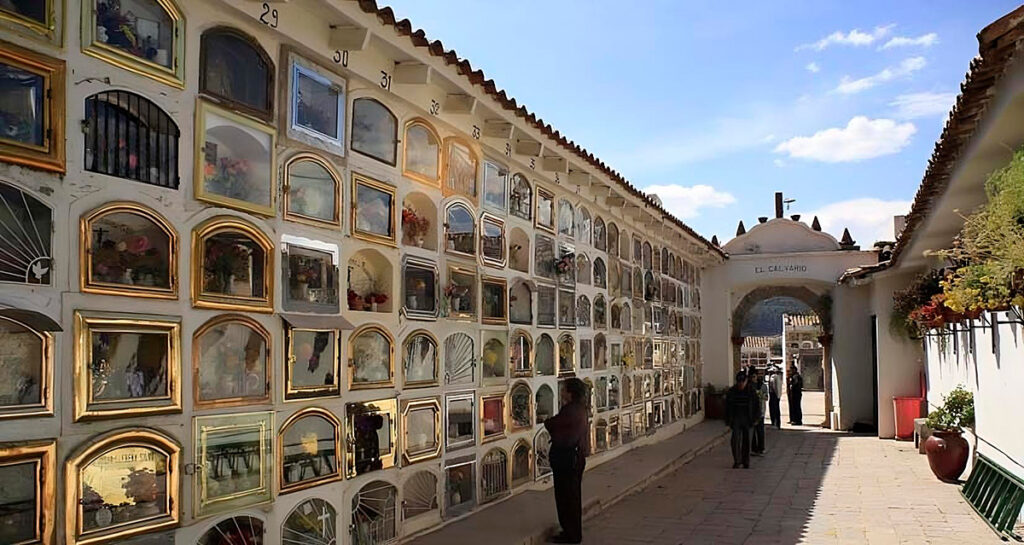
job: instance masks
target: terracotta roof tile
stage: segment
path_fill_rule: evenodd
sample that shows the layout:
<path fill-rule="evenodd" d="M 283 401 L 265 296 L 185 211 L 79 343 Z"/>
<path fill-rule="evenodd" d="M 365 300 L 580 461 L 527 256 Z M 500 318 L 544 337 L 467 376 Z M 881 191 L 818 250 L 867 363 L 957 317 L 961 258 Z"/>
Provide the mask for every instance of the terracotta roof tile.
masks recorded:
<path fill-rule="evenodd" d="M 396 22 L 394 11 L 388 6 L 378 7 L 376 0 L 356 0 L 363 11 L 375 15 L 382 24 L 393 26 L 399 35 L 409 36 L 413 44 L 418 47 L 427 47 L 430 55 L 442 57 L 447 64 L 458 64 L 459 75 L 467 76 L 471 84 L 478 85 L 488 80 L 480 69 L 474 73 L 468 60 L 460 60 L 454 50 L 446 50 L 440 40 L 428 41 L 425 34 L 421 29 L 411 33 L 411 23 L 406 19 Z M 601 171 L 614 181 L 622 185 L 634 195 L 662 214 L 689 235 L 699 241 L 712 253 L 725 257 L 725 253 L 686 224 L 652 201 L 648 195 L 638 190 L 618 173 L 596 159 L 593 154 L 578 146 L 574 146 L 555 131 L 553 138 L 561 144 L 573 150 L 580 159 Z M 515 98 L 508 98 L 504 90 L 498 90 L 493 84 L 484 86 L 484 91 L 507 109 L 516 110 L 517 114 L 544 134 L 551 135 L 552 131 L 549 124 L 545 130 L 544 124 L 524 107 L 518 106 Z"/>

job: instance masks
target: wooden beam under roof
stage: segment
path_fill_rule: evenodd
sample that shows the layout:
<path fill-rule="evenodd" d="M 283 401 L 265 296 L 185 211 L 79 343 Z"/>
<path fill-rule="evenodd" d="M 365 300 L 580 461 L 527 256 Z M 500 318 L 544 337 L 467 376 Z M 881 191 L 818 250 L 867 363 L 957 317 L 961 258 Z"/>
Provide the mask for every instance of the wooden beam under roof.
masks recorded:
<path fill-rule="evenodd" d="M 514 149 L 517 154 L 535 157 L 540 156 L 543 145 L 538 141 L 530 139 L 523 139 L 517 138 L 515 142 Z"/>
<path fill-rule="evenodd" d="M 484 121 L 483 135 L 487 137 L 502 139 L 509 139 L 512 137 L 513 129 L 512 123 L 499 119 L 488 119 Z"/>
<path fill-rule="evenodd" d="M 416 62 L 398 62 L 394 68 L 393 82 L 397 84 L 418 85 L 426 85 L 431 82 L 432 68 L 428 65 Z"/>
<path fill-rule="evenodd" d="M 591 183 L 591 175 L 585 171 L 578 169 L 569 169 L 568 178 L 569 182 L 578 186 L 589 186 Z"/>
<path fill-rule="evenodd" d="M 625 198 L 618 194 L 610 194 L 605 200 L 605 205 L 611 207 L 619 207 L 625 205 Z"/>
<path fill-rule="evenodd" d="M 542 159 L 541 165 L 543 170 L 549 172 L 568 173 L 568 163 L 565 158 L 557 156 L 547 156 Z"/>
<path fill-rule="evenodd" d="M 472 114 L 476 105 L 476 99 L 470 95 L 449 93 L 445 98 L 443 109 L 446 113 L 459 114 Z"/>
<path fill-rule="evenodd" d="M 363 51 L 367 46 L 369 41 L 370 33 L 368 28 L 352 26 L 338 26 L 332 25 L 330 30 L 329 47 L 335 49 L 351 51 Z"/>

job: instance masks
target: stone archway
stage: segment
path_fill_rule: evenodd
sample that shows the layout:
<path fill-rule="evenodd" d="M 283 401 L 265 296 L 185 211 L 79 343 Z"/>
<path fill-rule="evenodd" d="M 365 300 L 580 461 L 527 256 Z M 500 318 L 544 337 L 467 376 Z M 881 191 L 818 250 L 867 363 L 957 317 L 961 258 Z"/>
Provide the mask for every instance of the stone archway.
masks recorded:
<path fill-rule="evenodd" d="M 824 404 L 825 420 L 822 424 L 823 427 L 831 427 L 831 416 L 833 409 L 831 350 L 832 340 L 832 297 L 829 291 L 821 293 L 804 286 L 773 285 L 756 287 L 747 293 L 734 308 L 731 316 L 733 355 L 733 373 L 738 372 L 741 360 L 741 347 L 743 343 L 742 327 L 748 313 L 759 303 L 767 299 L 778 297 L 788 297 L 803 302 L 818 316 L 823 332 L 818 339 L 822 347 L 822 366 L 824 386 Z"/>

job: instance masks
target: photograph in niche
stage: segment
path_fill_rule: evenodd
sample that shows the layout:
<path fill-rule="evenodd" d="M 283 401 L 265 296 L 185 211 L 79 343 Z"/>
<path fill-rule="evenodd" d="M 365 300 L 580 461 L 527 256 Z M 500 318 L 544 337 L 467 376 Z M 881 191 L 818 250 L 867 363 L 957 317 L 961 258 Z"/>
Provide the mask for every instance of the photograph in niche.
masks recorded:
<path fill-rule="evenodd" d="M 373 328 L 357 333 L 351 340 L 351 354 L 352 380 L 353 386 L 382 384 L 390 382 L 392 377 L 391 366 L 392 349 L 390 338 L 379 329 Z"/>
<path fill-rule="evenodd" d="M 195 348 L 198 352 L 197 370 L 197 403 L 215 403 L 219 401 L 252 401 L 265 398 L 269 395 L 267 383 L 268 340 L 255 328 L 240 321 L 227 321 L 213 325 L 202 333 Z"/>
<path fill-rule="evenodd" d="M 341 475 L 337 457 L 337 438 L 335 425 L 325 417 L 317 414 L 310 414 L 301 417 L 289 424 L 282 435 L 281 454 L 283 482 L 285 486 L 297 485 L 329 479 Z"/>
<path fill-rule="evenodd" d="M 337 333 L 334 329 L 326 331 L 288 328 L 290 357 L 288 361 L 288 394 L 300 394 L 305 391 L 322 393 L 328 395 L 338 392 L 337 375 Z"/>
<path fill-rule="evenodd" d="M 354 215 L 355 231 L 373 238 L 395 242 L 395 192 L 393 188 L 361 178 L 355 178 L 354 193 L 355 206 Z"/>
<path fill-rule="evenodd" d="M 335 225 L 339 223 L 339 206 L 338 197 L 340 188 L 332 171 L 318 161 L 310 159 L 299 159 L 289 164 L 287 168 L 287 215 L 293 215 L 301 218 Z"/>
<path fill-rule="evenodd" d="M 507 322 L 508 312 L 506 285 L 505 281 L 500 279 L 487 279 L 485 278 L 482 283 L 482 321 L 486 324 L 503 324 Z"/>
<path fill-rule="evenodd" d="M 406 386 L 413 384 L 420 384 L 435 383 L 437 379 L 437 370 L 438 360 L 437 345 L 435 341 L 425 334 L 417 334 L 406 341 L 404 357 L 405 379 Z"/>
<path fill-rule="evenodd" d="M 270 460 L 273 450 L 272 438 L 273 422 L 273 412 L 204 416 L 195 417 L 195 436 L 199 468 L 195 471 L 199 489 L 198 513 L 202 514 L 267 501 L 271 498 L 270 473 Z M 214 508 L 210 505 L 219 503 L 223 506 Z"/>
<path fill-rule="evenodd" d="M 0 543 L 32 543 L 36 541 L 39 522 L 39 514 L 36 508 L 39 497 L 39 483 L 37 472 L 41 469 L 39 460 L 32 460 L 19 463 L 0 464 L 0 503 L 4 508 L 0 515 Z"/>
<path fill-rule="evenodd" d="M 197 177 L 202 180 L 196 195 L 198 199 L 262 214 L 273 215 L 273 165 L 274 133 L 273 129 L 244 117 L 220 109 L 200 101 L 198 114 L 202 130 L 202 142 L 197 152 L 196 162 L 202 165 Z"/>
<path fill-rule="evenodd" d="M 354 150 L 392 165 L 396 163 L 397 120 L 385 106 L 376 100 L 361 97 L 353 102 L 353 123 L 351 147 Z"/>
<path fill-rule="evenodd" d="M 94 327 L 91 331 L 91 351 L 89 373 L 90 401 L 95 403 L 140 400 L 163 399 L 171 396 L 168 381 L 168 369 L 170 353 L 170 341 L 168 333 L 150 332 L 104 331 Z"/>
<path fill-rule="evenodd" d="M 42 392 L 42 383 L 44 379 L 44 366 L 48 363 L 43 359 L 47 356 L 47 347 L 44 338 L 24 325 L 4 318 L 0 318 L 0 411 L 41 405 L 43 401 Z"/>
<path fill-rule="evenodd" d="M 297 311 L 307 311 L 326 310 L 336 310 L 338 303 L 338 293 L 336 269 L 332 253 L 326 252 L 289 244 L 287 265 L 288 269 L 288 300 Z"/>
<path fill-rule="evenodd" d="M 95 459 L 82 469 L 80 475 L 81 489 L 79 495 L 81 532 L 84 533 L 132 524 L 144 520 L 169 514 L 167 455 L 151 448 L 127 446 L 109 451 Z"/>
<path fill-rule="evenodd" d="M 95 41 L 165 68 L 173 68 L 174 57 L 173 42 L 176 31 L 174 22 L 160 4 L 151 0 L 95 0 Z"/>
<path fill-rule="evenodd" d="M 45 109 L 48 85 L 44 76 L 10 64 L 0 63 L 0 127 L 0 140 L 5 140 L 22 146 L 37 147 L 44 146 L 46 138 Z"/>
<path fill-rule="evenodd" d="M 293 74 L 295 86 L 293 99 L 294 125 L 327 137 L 332 140 L 341 140 L 341 131 L 339 119 L 342 114 L 340 107 L 341 103 L 340 98 L 343 92 L 328 79 L 317 74 L 311 70 L 295 65 Z"/>
<path fill-rule="evenodd" d="M 128 289 L 136 286 L 143 289 L 171 290 L 172 268 L 171 254 L 174 250 L 171 239 L 167 232 L 152 220 L 138 213 L 123 211 L 114 211 L 95 218 L 88 222 L 90 241 L 88 249 L 90 283 L 99 286 L 105 285 Z"/>
<path fill-rule="evenodd" d="M 266 255 L 263 249 L 258 243 L 242 233 L 230 232 L 221 232 L 203 239 L 203 293 L 245 298 L 265 298 L 265 282 L 263 266 Z"/>
<path fill-rule="evenodd" d="M 348 432 L 352 440 L 349 446 L 351 461 L 348 471 L 350 476 L 359 475 L 393 466 L 393 438 L 395 422 L 394 401 L 389 401 L 385 403 L 349 403 L 346 407 L 349 428 Z"/>

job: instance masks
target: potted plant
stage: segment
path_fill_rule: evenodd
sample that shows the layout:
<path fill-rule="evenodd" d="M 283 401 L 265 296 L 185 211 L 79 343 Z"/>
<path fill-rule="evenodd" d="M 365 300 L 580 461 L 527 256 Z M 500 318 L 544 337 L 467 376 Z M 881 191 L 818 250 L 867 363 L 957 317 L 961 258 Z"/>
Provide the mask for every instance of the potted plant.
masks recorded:
<path fill-rule="evenodd" d="M 429 228 L 430 222 L 426 217 L 418 215 L 414 209 L 407 204 L 402 211 L 402 224 L 405 240 L 417 247 L 423 247 L 426 234 Z"/>
<path fill-rule="evenodd" d="M 974 428 L 974 405 L 973 394 L 959 386 L 943 398 L 942 405 L 928 415 L 927 423 L 934 433 L 925 441 L 925 449 L 932 472 L 942 481 L 956 483 L 966 467 L 970 451 L 968 443 L 962 436 L 963 427 Z"/>

